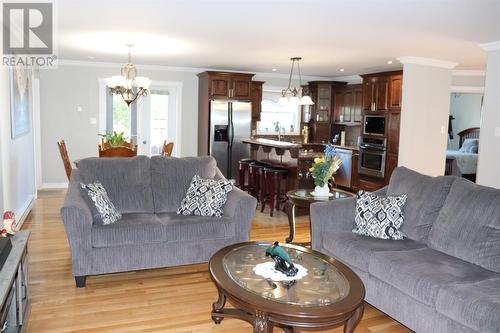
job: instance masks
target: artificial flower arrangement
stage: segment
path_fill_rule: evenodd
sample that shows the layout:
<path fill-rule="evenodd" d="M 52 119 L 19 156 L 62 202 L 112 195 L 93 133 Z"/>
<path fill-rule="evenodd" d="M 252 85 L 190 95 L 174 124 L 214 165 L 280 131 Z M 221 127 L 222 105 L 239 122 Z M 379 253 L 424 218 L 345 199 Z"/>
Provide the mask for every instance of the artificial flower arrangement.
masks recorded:
<path fill-rule="evenodd" d="M 329 182 L 334 180 L 333 176 L 334 176 L 337 171 L 340 167 L 342 163 L 341 159 L 337 155 L 335 148 L 333 144 L 327 144 L 325 147 L 323 157 L 314 158 L 314 162 L 309 170 L 314 180 L 315 186 L 314 194 L 320 196 L 327 196 L 329 192 L 329 188 L 328 186 Z"/>

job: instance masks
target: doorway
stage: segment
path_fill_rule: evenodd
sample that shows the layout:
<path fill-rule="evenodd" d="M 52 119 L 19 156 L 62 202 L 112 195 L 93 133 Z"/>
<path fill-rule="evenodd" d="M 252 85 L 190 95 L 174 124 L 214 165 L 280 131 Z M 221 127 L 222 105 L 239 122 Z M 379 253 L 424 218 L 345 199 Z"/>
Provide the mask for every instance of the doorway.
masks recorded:
<path fill-rule="evenodd" d="M 171 156 L 180 156 L 180 106 L 182 83 L 178 82 L 153 82 L 148 91 L 148 95 L 140 97 L 137 102 L 133 103 L 128 107 L 120 95 L 111 95 L 104 84 L 101 88 L 106 91 L 105 104 L 101 102 L 100 129 L 100 133 L 115 131 L 119 133 L 123 132 L 126 137 L 129 138 L 138 145 L 138 154 L 148 156 L 161 155 L 164 141 L 170 142 L 174 142 L 174 148 Z"/>

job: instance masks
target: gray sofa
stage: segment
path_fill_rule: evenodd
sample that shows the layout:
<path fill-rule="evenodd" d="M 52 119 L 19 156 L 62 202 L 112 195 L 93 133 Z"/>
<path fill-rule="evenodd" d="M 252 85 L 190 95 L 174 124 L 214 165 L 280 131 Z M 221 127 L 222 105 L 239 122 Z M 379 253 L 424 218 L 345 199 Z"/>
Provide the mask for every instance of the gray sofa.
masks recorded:
<path fill-rule="evenodd" d="M 257 200 L 236 188 L 229 193 L 222 218 L 177 215 L 176 211 L 185 195 L 194 173 L 206 178 L 223 178 L 212 157 L 177 158 L 171 157 L 151 157 L 139 156 L 134 158 L 90 158 L 81 160 L 77 171 L 72 174 L 69 187 L 61 214 L 72 251 L 72 268 L 76 281 L 77 287 L 85 287 L 85 276 L 127 271 L 207 262 L 216 251 L 227 245 L 248 240 Z M 80 182 L 88 183 L 100 180 L 106 189 L 110 198 L 122 215 L 122 219 L 110 225 L 99 225 L 92 220 L 91 212 L 82 195 L 79 186 Z"/>
<path fill-rule="evenodd" d="M 357 235 L 351 232 L 354 226 L 355 198 L 313 204 L 311 208 L 312 247 L 316 250 L 329 254 L 351 267 L 363 281 L 366 287 L 366 301 L 417 332 L 445 333 L 480 332 L 500 332 L 500 190 L 484 187 L 455 176 L 429 177 L 401 167 L 395 170 L 388 186 L 378 192 L 391 195 L 407 193 L 408 197 L 404 210 L 406 219 L 401 229 L 408 235 L 408 239 L 400 241 L 383 240 Z"/>

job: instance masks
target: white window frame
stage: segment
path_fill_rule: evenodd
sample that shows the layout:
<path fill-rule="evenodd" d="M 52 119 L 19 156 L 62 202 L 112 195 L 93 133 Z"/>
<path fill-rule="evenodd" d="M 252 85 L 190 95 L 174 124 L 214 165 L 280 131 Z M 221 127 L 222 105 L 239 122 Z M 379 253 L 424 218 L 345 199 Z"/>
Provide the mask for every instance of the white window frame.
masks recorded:
<path fill-rule="evenodd" d="M 295 132 L 290 132 L 289 130 L 289 126 L 285 126 L 285 132 L 281 132 L 282 135 L 300 135 L 299 130 L 300 130 L 301 120 L 301 110 L 299 105 L 297 108 L 297 112 L 296 119 L 297 121 L 295 125 Z M 263 88 L 263 95 L 262 99 L 264 102 L 264 92 L 280 93 L 283 89 L 282 87 L 272 86 L 266 86 L 264 83 Z M 256 127 L 257 135 L 266 136 L 264 135 L 274 136 L 278 135 L 278 132 L 274 130 L 274 129 L 267 132 L 263 131 L 259 131 L 259 125 L 258 123 Z"/>

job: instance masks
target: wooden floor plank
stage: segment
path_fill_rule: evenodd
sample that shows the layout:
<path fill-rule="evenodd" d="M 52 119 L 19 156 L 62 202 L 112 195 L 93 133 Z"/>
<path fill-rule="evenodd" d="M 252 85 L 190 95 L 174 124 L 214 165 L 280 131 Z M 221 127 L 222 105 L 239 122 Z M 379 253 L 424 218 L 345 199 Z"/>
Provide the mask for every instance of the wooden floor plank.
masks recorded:
<path fill-rule="evenodd" d="M 135 332 L 194 333 L 203 332 L 226 333 L 247 333 L 252 331 L 250 325 L 242 321 L 234 319 L 224 319 L 221 325 L 215 325 L 210 318 L 211 303 L 217 299 L 217 292 L 209 277 L 206 264 L 193 265 L 88 277 L 86 288 L 76 289 L 71 271 L 71 256 L 68 242 L 59 212 L 63 202 L 64 191 L 40 191 L 39 198 L 22 228 L 33 231 L 29 240 L 30 282 L 30 294 L 32 301 L 32 308 L 27 331 L 31 333 L 82 333 Z M 252 240 L 283 241 L 288 235 L 288 225 L 286 215 L 278 211 L 272 219 L 265 210 L 263 214 L 256 212 L 251 235 Z M 364 316 L 355 333 L 372 333 L 379 332 L 406 333 L 411 331 L 388 316 L 367 304 Z M 296 242 L 306 242 L 310 240 L 308 217 L 298 217 Z M 342 327 L 325 332 L 336 333 L 342 332 Z"/>

